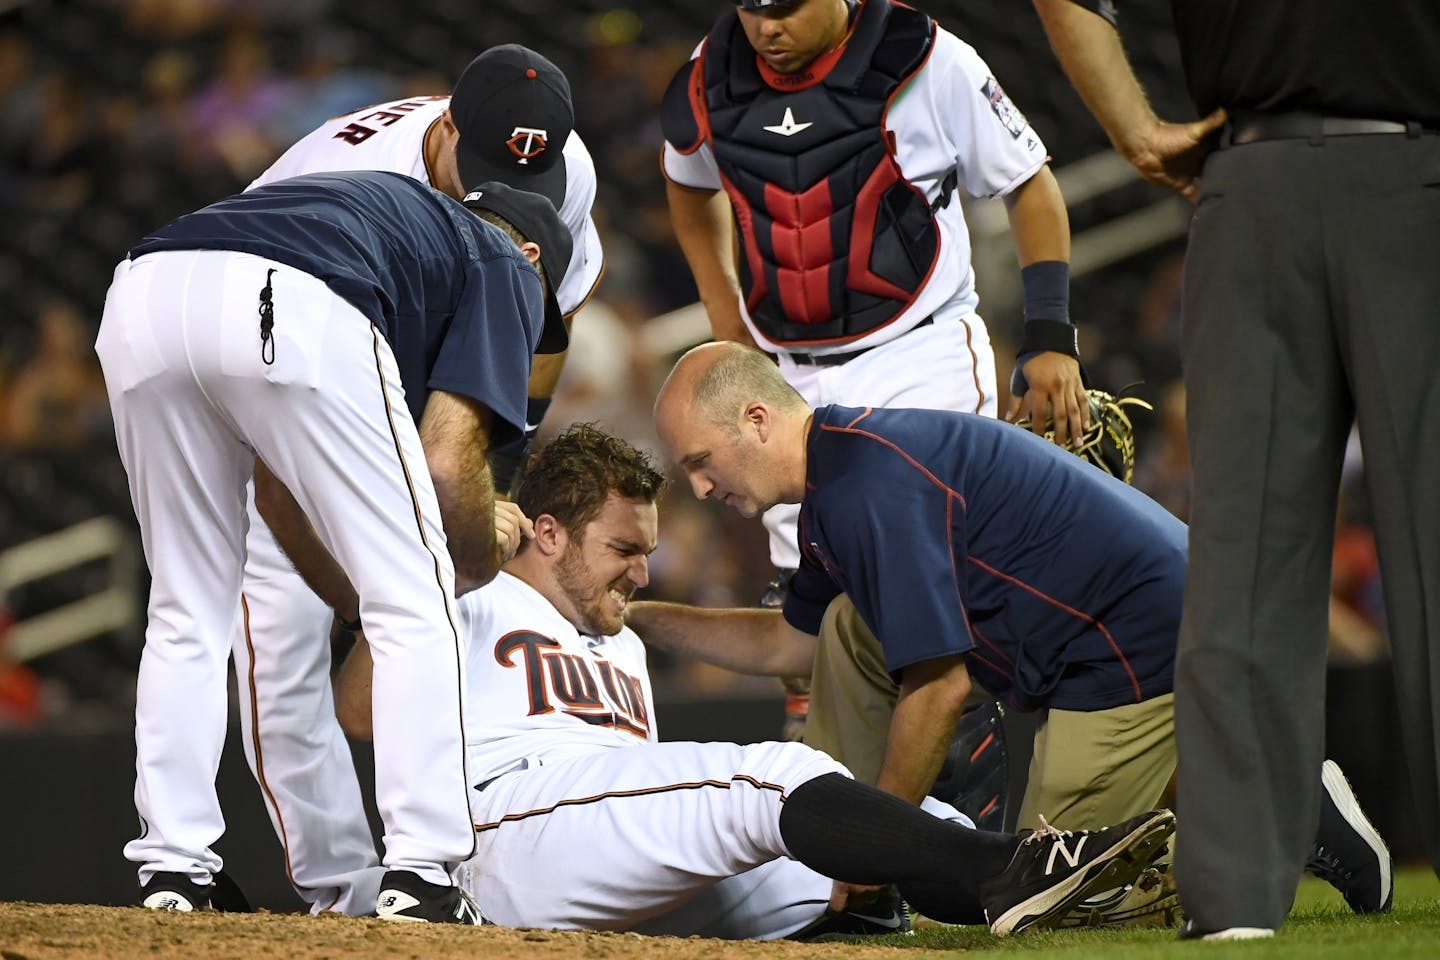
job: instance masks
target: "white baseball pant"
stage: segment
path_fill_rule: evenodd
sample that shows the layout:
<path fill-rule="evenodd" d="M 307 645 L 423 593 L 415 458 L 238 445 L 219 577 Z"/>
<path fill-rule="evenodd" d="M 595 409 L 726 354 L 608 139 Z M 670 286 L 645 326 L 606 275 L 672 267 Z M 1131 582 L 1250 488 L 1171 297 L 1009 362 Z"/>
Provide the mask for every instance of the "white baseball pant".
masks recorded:
<path fill-rule="evenodd" d="M 329 629 L 333 613 L 296 572 L 254 506 L 253 485 L 247 491 L 248 530 L 242 593 L 242 610 L 234 635 L 234 659 L 239 691 L 239 710 L 245 754 L 282 847 L 289 881 L 316 914 L 329 910 L 355 916 L 373 913 L 384 871 L 377 856 L 350 750 L 334 714 Z"/>
<path fill-rule="evenodd" d="M 155 253 L 117 266 L 97 344 L 152 581 L 147 633 L 137 689 L 137 805 L 143 832 L 125 848 L 145 883 L 156 872 L 174 870 L 203 883 L 221 865 L 211 846 L 224 827 L 213 785 L 226 723 L 225 664 L 234 628 L 245 553 L 245 486 L 258 454 L 294 495 L 322 541 L 356 584 L 375 664 L 376 803 L 386 824 L 386 864 L 446 884 L 449 866 L 473 852 L 463 748 L 463 653 L 454 615 L 453 569 L 418 433 L 406 410 L 397 367 L 387 342 L 362 314 L 312 276 L 260 257 L 218 250 Z M 274 365 L 262 362 L 257 310 L 259 292 L 273 269 Z"/>

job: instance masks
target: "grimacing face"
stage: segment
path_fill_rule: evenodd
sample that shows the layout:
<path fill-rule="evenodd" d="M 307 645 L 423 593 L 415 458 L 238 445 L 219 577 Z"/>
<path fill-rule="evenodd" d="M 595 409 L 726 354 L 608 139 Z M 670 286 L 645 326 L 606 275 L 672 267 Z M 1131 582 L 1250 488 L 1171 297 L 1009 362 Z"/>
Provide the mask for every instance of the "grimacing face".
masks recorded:
<path fill-rule="evenodd" d="M 625 611 L 636 590 L 648 584 L 648 556 L 656 549 L 658 532 L 658 511 L 655 503 L 628 499 L 612 492 L 601 511 L 578 536 L 571 534 L 557 563 L 556 579 L 563 598 L 562 613 L 586 636 L 612 636 L 624 626 Z"/>
<path fill-rule="evenodd" d="M 737 9 L 742 28 L 754 50 L 771 69 L 782 74 L 791 74 L 801 70 L 817 57 L 837 45 L 848 27 L 848 8 L 843 0 L 798 0 L 798 2 L 780 7 L 757 10 Z"/>

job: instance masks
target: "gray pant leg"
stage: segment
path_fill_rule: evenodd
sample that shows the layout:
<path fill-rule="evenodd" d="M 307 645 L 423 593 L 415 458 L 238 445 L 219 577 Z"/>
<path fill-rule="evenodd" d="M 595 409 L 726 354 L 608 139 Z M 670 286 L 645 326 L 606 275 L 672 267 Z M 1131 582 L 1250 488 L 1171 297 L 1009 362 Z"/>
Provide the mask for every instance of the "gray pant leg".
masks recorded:
<path fill-rule="evenodd" d="M 1440 736 L 1440 439 L 1440 381 L 1435 364 L 1440 355 L 1440 136 L 1356 137 L 1326 145 L 1333 158 L 1329 196 L 1346 229 L 1329 232 L 1330 269 L 1357 407 L 1384 589 L 1403 739 L 1419 816 L 1417 824 L 1433 865 L 1440 871 L 1440 784 L 1437 780 Z"/>
<path fill-rule="evenodd" d="M 1184 358 L 1193 481 L 1189 576 L 1178 653 L 1175 702 L 1179 789 L 1176 873 L 1186 908 L 1201 928 L 1279 927 L 1291 905 L 1318 820 L 1329 577 L 1340 462 L 1353 411 L 1331 325 L 1321 263 L 1323 204 L 1303 140 L 1234 147 L 1211 156 L 1205 169 L 1204 193 L 1192 224 L 1184 297 Z"/>

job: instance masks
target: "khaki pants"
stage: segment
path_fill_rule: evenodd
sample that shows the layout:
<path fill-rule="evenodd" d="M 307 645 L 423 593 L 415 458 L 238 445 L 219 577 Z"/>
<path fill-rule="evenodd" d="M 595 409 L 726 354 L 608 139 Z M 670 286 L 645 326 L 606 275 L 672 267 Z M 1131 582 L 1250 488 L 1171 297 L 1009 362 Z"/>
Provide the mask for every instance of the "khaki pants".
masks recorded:
<path fill-rule="evenodd" d="M 1049 709 L 1041 717 L 1018 827 L 1037 827 L 1039 814 L 1059 829 L 1098 829 L 1155 808 L 1177 764 L 1173 734 L 1173 695 L 1168 694 L 1136 704 L 1090 712 Z M 831 603 L 823 620 L 813 675 L 810 708 L 803 742 L 840 760 L 861 782 L 875 783 L 883 760 L 891 716 L 898 698 L 898 687 L 885 666 L 882 647 L 844 594 Z"/>

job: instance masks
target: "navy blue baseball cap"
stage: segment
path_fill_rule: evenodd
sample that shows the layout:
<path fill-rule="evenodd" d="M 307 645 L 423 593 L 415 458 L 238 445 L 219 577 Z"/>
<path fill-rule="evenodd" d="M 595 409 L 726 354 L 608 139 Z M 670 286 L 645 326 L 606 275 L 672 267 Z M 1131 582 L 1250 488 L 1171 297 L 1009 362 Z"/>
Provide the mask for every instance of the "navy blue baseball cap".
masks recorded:
<path fill-rule="evenodd" d="M 508 221 L 524 238 L 540 246 L 540 261 L 546 276 L 545 317 L 536 353 L 551 354 L 563 352 L 568 346 L 568 332 L 555 296 L 564 278 L 572 253 L 572 242 L 570 234 L 550 201 L 544 195 L 519 189 L 498 181 L 481 184 L 465 195 L 461 202 L 472 211 L 488 210 Z"/>
<path fill-rule="evenodd" d="M 559 210 L 566 193 L 566 167 L 562 151 L 575 123 L 569 81 L 554 63 L 532 50 L 516 43 L 489 48 L 471 61 L 454 86 L 449 108 L 459 134 L 455 153 L 461 182 L 468 192 L 485 183 L 497 181 L 544 196 Z"/>

